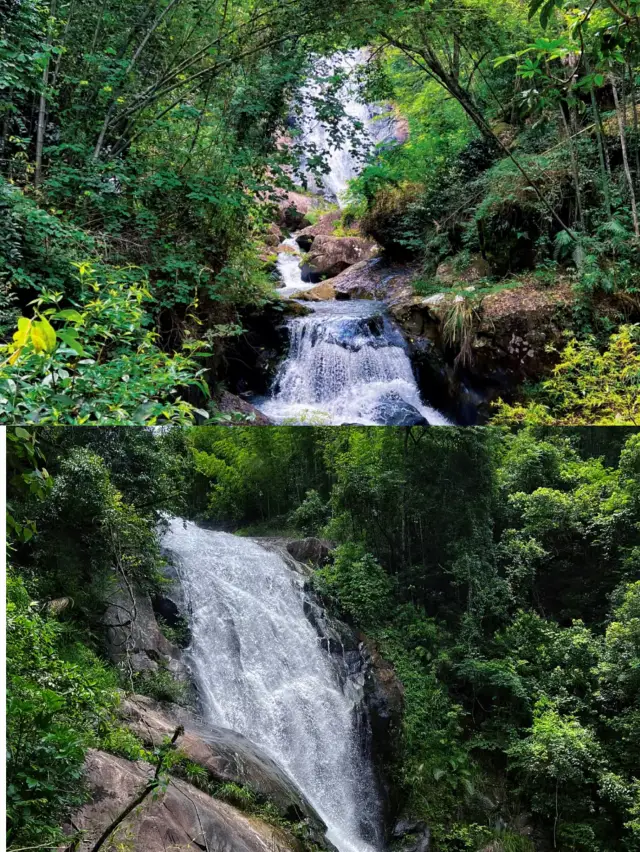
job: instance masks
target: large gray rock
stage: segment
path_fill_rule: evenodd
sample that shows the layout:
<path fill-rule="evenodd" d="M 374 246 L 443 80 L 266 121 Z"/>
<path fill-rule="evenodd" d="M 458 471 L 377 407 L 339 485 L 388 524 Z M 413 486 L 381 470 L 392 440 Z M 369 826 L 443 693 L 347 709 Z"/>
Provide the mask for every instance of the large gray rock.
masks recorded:
<path fill-rule="evenodd" d="M 373 274 L 372 262 L 368 260 L 363 260 L 346 269 L 330 281 L 334 287 L 337 299 L 343 300 L 352 299 L 382 299 L 386 294 L 386 286 L 382 277 Z M 378 265 L 373 260 L 374 267 Z"/>
<path fill-rule="evenodd" d="M 371 259 L 377 251 L 377 246 L 373 243 L 358 237 L 336 237 L 325 235 L 317 235 L 314 240 L 308 257 L 302 268 L 302 277 L 305 282 L 318 282 L 325 278 L 332 278 L 351 266 L 361 261 Z"/>
<path fill-rule="evenodd" d="M 172 778 L 166 790 L 155 797 L 150 796 L 121 823 L 112 838 L 103 847 L 104 852 L 110 852 L 124 844 L 128 852 L 165 852 L 169 850 L 214 850 L 220 852 L 298 852 L 296 843 L 282 831 L 252 816 L 248 816 L 229 805 L 213 798 L 185 782 Z M 81 832 L 82 838 L 75 848 L 80 852 L 89 852 L 98 838 L 111 822 L 122 813 L 148 783 L 154 771 L 150 764 L 136 763 L 103 752 L 89 750 L 85 765 L 85 778 L 93 799 L 75 814 L 66 828 L 69 834 Z"/>
<path fill-rule="evenodd" d="M 429 426 L 429 423 L 419 410 L 406 401 L 397 393 L 390 391 L 380 397 L 375 409 L 376 419 L 383 426 L 407 427 L 418 426 Z"/>
<path fill-rule="evenodd" d="M 306 819 L 317 836 L 321 838 L 326 828 L 315 810 L 300 792 L 295 784 L 276 762 L 254 744 L 237 732 L 206 724 L 193 713 L 177 705 L 161 703 L 145 696 L 136 695 L 124 698 L 118 711 L 128 727 L 148 745 L 157 746 L 179 726 L 183 726 L 184 732 L 178 742 L 178 747 L 190 760 L 206 769 L 214 780 L 234 783 L 252 790 L 277 806 L 282 816 L 293 821 Z"/>
<path fill-rule="evenodd" d="M 154 672 L 161 668 L 168 670 L 176 679 L 184 683 L 189 682 L 188 670 L 182 659 L 182 651 L 166 639 L 159 629 L 150 597 L 119 576 L 115 576 L 112 584 L 106 595 L 107 607 L 102 620 L 106 630 L 107 653 L 115 664 L 125 664 L 133 673 L 146 672 Z"/>
<path fill-rule="evenodd" d="M 331 552 L 335 547 L 334 543 L 316 538 L 305 538 L 307 539 L 292 540 L 287 543 L 287 550 L 291 556 L 298 561 L 307 564 L 309 563 L 320 566 L 327 561 Z"/>

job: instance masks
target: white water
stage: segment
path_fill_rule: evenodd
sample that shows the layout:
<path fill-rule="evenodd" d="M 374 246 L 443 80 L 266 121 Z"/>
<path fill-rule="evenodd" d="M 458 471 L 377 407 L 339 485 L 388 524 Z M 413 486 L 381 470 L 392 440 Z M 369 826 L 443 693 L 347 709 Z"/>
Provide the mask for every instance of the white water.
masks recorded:
<path fill-rule="evenodd" d="M 377 144 L 389 142 L 395 139 L 395 120 L 387 116 L 384 110 L 364 102 L 354 75 L 367 60 L 367 51 L 363 49 L 346 53 L 339 53 L 318 61 L 316 68 L 317 75 L 328 79 L 340 68 L 349 74 L 339 94 L 346 118 L 339 124 L 347 139 L 337 146 L 332 139 L 330 132 L 318 118 L 311 99 L 322 95 L 323 81 L 308 84 L 304 92 L 304 103 L 302 127 L 302 141 L 308 149 L 326 152 L 326 159 L 330 172 L 321 177 L 320 182 L 302 165 L 307 175 L 309 190 L 323 195 L 329 200 L 343 205 L 348 182 L 359 174 L 363 165 L 363 156 L 375 148 Z M 350 126 L 354 121 L 361 125 L 360 153 L 356 154 L 348 137 Z"/>
<path fill-rule="evenodd" d="M 446 418 L 422 402 L 404 342 L 399 332 L 388 320 L 380 303 L 369 301 L 330 301 L 311 306 L 314 314 L 289 321 L 291 340 L 290 351 L 277 376 L 272 397 L 255 403 L 275 423 L 322 424 L 413 425 L 393 419 L 403 410 L 412 413 L 414 418 L 422 417 L 431 425 L 448 425 Z"/>
<path fill-rule="evenodd" d="M 190 522 L 172 519 L 163 544 L 178 557 L 180 575 L 192 616 L 192 643 L 191 650 L 204 707 L 211 723 L 238 731 L 268 752 L 296 783 L 328 826 L 327 836 L 341 852 L 374 852 L 374 846 L 365 838 L 379 835 L 379 815 L 371 770 L 359 751 L 355 735 L 353 702 L 345 695 L 329 655 L 322 650 L 318 635 L 304 614 L 302 581 L 277 554 L 265 550 L 253 541 L 224 533 L 205 530 Z"/>
<path fill-rule="evenodd" d="M 402 336 L 385 315 L 383 306 L 373 301 L 330 301 L 308 305 L 313 312 L 310 316 L 290 320 L 288 324 L 291 342 L 289 354 L 277 376 L 271 397 L 253 401 L 274 423 L 311 424 L 413 425 L 426 422 L 433 425 L 449 425 L 449 421 L 438 412 L 423 404 Z M 307 86 L 301 130 L 303 140 L 310 149 L 329 151 L 328 160 L 330 171 L 318 186 L 310 176 L 310 189 L 342 203 L 347 183 L 362 169 L 362 160 L 355 156 L 348 142 L 332 146 L 327 130 L 318 120 L 308 97 L 321 94 L 322 82 Z M 339 92 L 346 115 L 362 122 L 365 139 L 364 150 L 371 150 L 377 143 L 394 139 L 394 121 L 376 119 L 376 108 L 363 103 L 356 83 L 347 81 Z M 300 265 L 301 253 L 294 237 L 283 242 L 289 251 L 279 253 L 277 266 L 283 285 L 278 292 L 285 299 L 316 286 L 302 281 Z M 319 63 L 316 72 L 328 77 L 340 67 L 355 72 L 366 60 L 366 50 L 336 55 Z"/>
<path fill-rule="evenodd" d="M 290 251 L 279 252 L 276 266 L 284 286 L 278 289 L 278 294 L 286 299 L 299 292 L 303 292 L 310 289 L 316 285 L 312 283 L 303 283 L 302 278 L 300 264 L 302 255 L 294 236 L 283 241 L 282 246 L 288 247 Z"/>

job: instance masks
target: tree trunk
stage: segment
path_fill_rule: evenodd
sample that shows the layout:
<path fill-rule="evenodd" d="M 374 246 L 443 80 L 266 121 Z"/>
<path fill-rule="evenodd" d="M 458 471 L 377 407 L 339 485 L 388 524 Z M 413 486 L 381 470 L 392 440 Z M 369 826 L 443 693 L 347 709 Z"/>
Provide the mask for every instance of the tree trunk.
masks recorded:
<path fill-rule="evenodd" d="M 37 189 L 40 186 L 42 181 L 42 164 L 47 112 L 47 91 L 49 79 L 50 55 L 48 53 L 42 75 L 42 86 L 39 103 L 36 140 L 35 167 L 34 184 Z M 50 17 L 48 25 L 47 47 L 50 48 L 52 43 L 52 34 L 51 29 L 56 7 L 56 0 L 51 0 L 50 13 Z"/>
<path fill-rule="evenodd" d="M 601 121 L 601 117 L 593 84 L 590 87 L 591 102 L 595 125 L 602 181 L 606 207 L 609 220 L 612 220 L 612 212 L 610 182 L 610 169 L 608 160 L 604 135 Z"/>
<path fill-rule="evenodd" d="M 630 84 L 630 95 L 632 103 L 632 108 L 635 143 L 634 147 L 635 161 L 635 176 L 636 186 L 640 186 L 640 152 L 639 125 L 637 101 L 636 99 L 637 95 L 633 69 L 630 63 L 628 69 Z"/>
<path fill-rule="evenodd" d="M 623 158 L 624 169 L 629 189 L 632 215 L 635 236 L 640 239 L 640 225 L 638 217 L 636 198 L 633 179 L 629 163 L 625 128 L 626 116 L 622 114 L 619 94 L 614 74 L 612 73 L 610 78 L 618 122 L 620 139 Z"/>
<path fill-rule="evenodd" d="M 577 217 L 578 224 L 581 230 L 584 231 L 584 218 L 581 193 L 580 185 L 579 164 L 577 154 L 570 127 L 567 121 L 563 103 L 560 107 L 561 117 L 566 137 L 567 143 L 569 147 L 572 169 L 574 184 L 576 195 Z"/>
<path fill-rule="evenodd" d="M 380 35 L 391 44 L 399 49 L 412 61 L 426 72 L 428 76 L 440 84 L 460 105 L 479 130 L 483 137 L 499 147 L 506 156 L 510 159 L 532 188 L 540 201 L 560 227 L 564 230 L 573 241 L 577 241 L 576 235 L 572 231 L 563 221 L 547 200 L 535 181 L 531 177 L 512 153 L 493 130 L 481 111 L 470 92 L 461 86 L 443 67 L 434 52 L 426 48 L 422 50 L 400 42 L 384 31 L 380 31 Z M 478 67 L 478 72 L 486 83 L 486 79 Z"/>
<path fill-rule="evenodd" d="M 141 42 L 135 51 L 125 71 L 125 77 L 129 75 L 147 44 L 149 40 L 167 14 L 180 0 L 171 0 L 168 4 L 157 17 L 145 34 Z M 109 127 L 115 108 L 116 101 L 121 92 L 121 87 L 119 87 L 114 94 L 104 119 L 103 123 L 93 155 L 93 160 L 98 160 L 100 156 L 104 143 L 107 131 Z"/>

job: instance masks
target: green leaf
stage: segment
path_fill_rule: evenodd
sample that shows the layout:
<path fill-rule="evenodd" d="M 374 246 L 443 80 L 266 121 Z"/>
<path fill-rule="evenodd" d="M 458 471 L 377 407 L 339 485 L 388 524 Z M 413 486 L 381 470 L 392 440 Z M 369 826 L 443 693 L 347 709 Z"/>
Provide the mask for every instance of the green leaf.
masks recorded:
<path fill-rule="evenodd" d="M 71 309 L 66 309 L 55 313 L 54 316 L 57 319 L 62 319 L 74 322 L 83 322 L 83 317 L 77 310 Z"/>
<path fill-rule="evenodd" d="M 82 356 L 86 354 L 77 337 L 77 331 L 73 329 L 62 329 L 57 332 L 58 338 L 64 342 L 69 348 L 75 351 L 77 355 Z"/>

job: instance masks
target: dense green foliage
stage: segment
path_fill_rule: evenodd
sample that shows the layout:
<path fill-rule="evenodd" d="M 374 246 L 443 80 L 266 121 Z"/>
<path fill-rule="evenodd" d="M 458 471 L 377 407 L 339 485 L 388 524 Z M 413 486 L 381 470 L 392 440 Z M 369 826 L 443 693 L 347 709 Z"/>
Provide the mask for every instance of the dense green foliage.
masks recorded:
<path fill-rule="evenodd" d="M 296 525 L 301 533 L 325 536 L 339 543 L 329 563 L 316 572 L 316 587 L 333 609 L 372 637 L 395 667 L 405 689 L 405 714 L 394 766 L 396 795 L 409 814 L 429 822 L 436 850 L 515 849 L 638 850 L 639 663 L 640 539 L 640 435 L 622 430 L 558 430 L 511 433 L 494 430 L 295 429 L 225 430 L 204 428 L 192 434 L 198 481 L 196 507 L 207 519 L 266 530 Z"/>
<path fill-rule="evenodd" d="M 199 367 L 187 359 L 195 340 L 206 342 L 213 386 L 223 344 L 242 331 L 242 311 L 262 306 L 274 298 L 273 284 L 260 257 L 261 241 L 272 221 L 276 189 L 293 187 L 293 175 L 283 167 L 298 162 L 297 143 L 282 145 L 294 98 L 308 70 L 310 56 L 341 40 L 336 31 L 345 2 L 229 0 L 146 0 L 18 2 L 3 3 L 0 24 L 0 328 L 10 345 L 3 349 L 1 418 L 6 422 L 87 422 L 87 407 L 95 405 L 95 421 L 147 422 L 194 419 L 192 400 L 176 404 L 176 396 L 198 381 Z M 18 317 L 40 323 L 45 308 L 79 312 L 83 320 L 67 317 L 45 346 L 26 347 L 21 327 L 14 345 L 10 340 Z M 76 270 L 91 266 L 98 299 Z M 335 99 L 324 108 L 328 121 L 339 107 Z M 60 389 L 73 397 L 61 410 Z"/>
<path fill-rule="evenodd" d="M 243 533 L 316 535 L 336 541 L 330 560 L 316 569 L 313 584 L 330 609 L 366 634 L 393 666 L 404 687 L 404 717 L 390 744 L 393 804 L 406 816 L 427 821 L 438 852 L 561 850 L 565 852 L 636 852 L 640 847 L 640 676 L 640 435 L 633 429 L 487 429 L 243 428 L 205 427 L 154 432 L 144 429 L 44 429 L 31 432 L 19 428 L 9 433 L 9 528 L 11 532 L 8 635 L 10 840 L 13 848 L 53 840 L 64 815 L 83 799 L 81 768 L 86 748 L 92 744 L 130 758 L 145 756 L 139 742 L 115 720 L 118 690 L 142 689 L 156 698 L 181 702 L 183 687 L 164 671 L 133 682 L 106 660 L 102 620 L 106 593 L 119 574 L 152 593 L 163 586 L 156 528 L 163 512 L 179 513 Z M 185 765 L 177 770 L 217 795 L 195 768 Z M 180 644 L 188 642 L 187 626 L 179 623 L 168 636 Z"/>
<path fill-rule="evenodd" d="M 81 771 L 87 746 L 99 746 L 118 753 L 141 747 L 131 733 L 121 728 L 115 717 L 119 687 L 128 687 L 124 674 L 107 661 L 104 653 L 103 598 L 120 573 L 147 590 L 159 588 L 161 581 L 156 525 L 163 510 L 184 511 L 184 485 L 179 460 L 169 446 L 176 446 L 174 435 L 158 440 L 147 430 L 42 430 L 37 434 L 18 428 L 8 434 L 9 529 L 10 533 L 7 626 L 7 663 L 8 839 L 10 848 L 39 843 L 54 845 L 68 811 L 85 800 Z M 135 682 L 136 689 L 175 700 L 179 684 L 163 682 L 160 671 L 153 682 Z"/>
<path fill-rule="evenodd" d="M 536 268 L 540 287 L 568 279 L 574 290 L 576 335 L 595 334 L 599 352 L 622 323 L 638 320 L 640 145 L 637 99 L 640 59 L 636 0 L 597 0 L 580 8 L 572 2 L 527 0 L 295 0 L 89 0 L 6 0 L 0 24 L 0 330 L 3 335 L 0 418 L 6 422 L 183 422 L 215 412 L 201 381 L 201 367 L 211 388 L 224 377 L 224 351 L 242 332 L 246 313 L 270 305 L 275 295 L 264 253 L 277 193 L 301 183 L 299 118 L 306 90 L 334 145 L 349 139 L 359 149 L 359 123 L 346 124 L 338 94 L 344 73 L 324 75 L 313 59 L 347 49 L 369 47 L 369 58 L 361 72 L 364 96 L 386 105 L 408 125 L 406 143 L 380 147 L 351 186 L 351 203 L 339 232 L 348 234 L 355 218 L 391 254 L 420 260 L 424 287 L 443 289 L 435 271 L 445 259 L 462 271 L 480 256 L 493 283 Z M 598 390 L 568 417 L 571 400 L 557 387 L 550 415 L 560 422 L 590 423 L 598 414 Z M 76 311 L 85 318 L 53 325 L 48 344 L 24 335 L 28 322 L 35 329 L 46 310 Z M 90 264 L 103 302 L 108 291 L 109 309 L 94 306 L 77 274 L 78 264 Z M 325 152 L 307 142 L 306 163 L 319 172 L 326 171 Z M 463 295 L 471 312 L 481 306 L 483 287 Z M 302 86 L 311 76 L 323 83 L 314 96 Z M 122 334 L 130 313 L 136 312 L 135 334 Z M 208 359 L 193 363 L 193 348 L 201 346 Z M 93 340 L 86 334 L 89 319 L 99 327 Z M 615 410 L 617 421 L 636 423 Z M 63 405 L 60 390 L 73 398 Z"/>
<path fill-rule="evenodd" d="M 544 292 L 569 283 L 572 293 L 573 327 L 579 351 L 584 337 L 595 334 L 594 353 L 616 360 L 616 343 L 607 351 L 608 336 L 639 316 L 638 193 L 640 186 L 640 137 L 638 131 L 638 8 L 636 2 L 601 0 L 589 3 L 512 0 L 435 0 L 426 4 L 397 2 L 394 14 L 373 23 L 373 43 L 386 46 L 369 78 L 372 96 L 387 98 L 408 122 L 408 142 L 383 150 L 352 184 L 350 215 L 361 218 L 363 226 L 393 255 L 418 259 L 422 266 L 421 294 L 452 293 L 466 304 L 467 316 L 478 310 L 492 285 L 503 281 L 516 287 L 524 281 Z M 586 354 L 581 365 L 584 379 L 580 400 L 562 380 L 541 391 L 548 415 L 557 425 L 610 423 L 637 424 L 637 415 L 618 400 L 618 389 L 604 387 Z M 640 397 L 635 330 L 629 330 L 627 392 L 635 401 Z M 539 396 L 526 394 L 524 409 L 530 421 L 540 423 Z M 437 272 L 443 262 L 453 270 L 453 281 Z M 464 339 L 459 335 L 453 346 L 465 359 Z M 558 358 L 564 362 L 576 359 L 575 346 Z M 509 422 L 518 422 L 525 413 L 512 414 Z M 503 423 L 511 412 L 502 409 Z"/>

